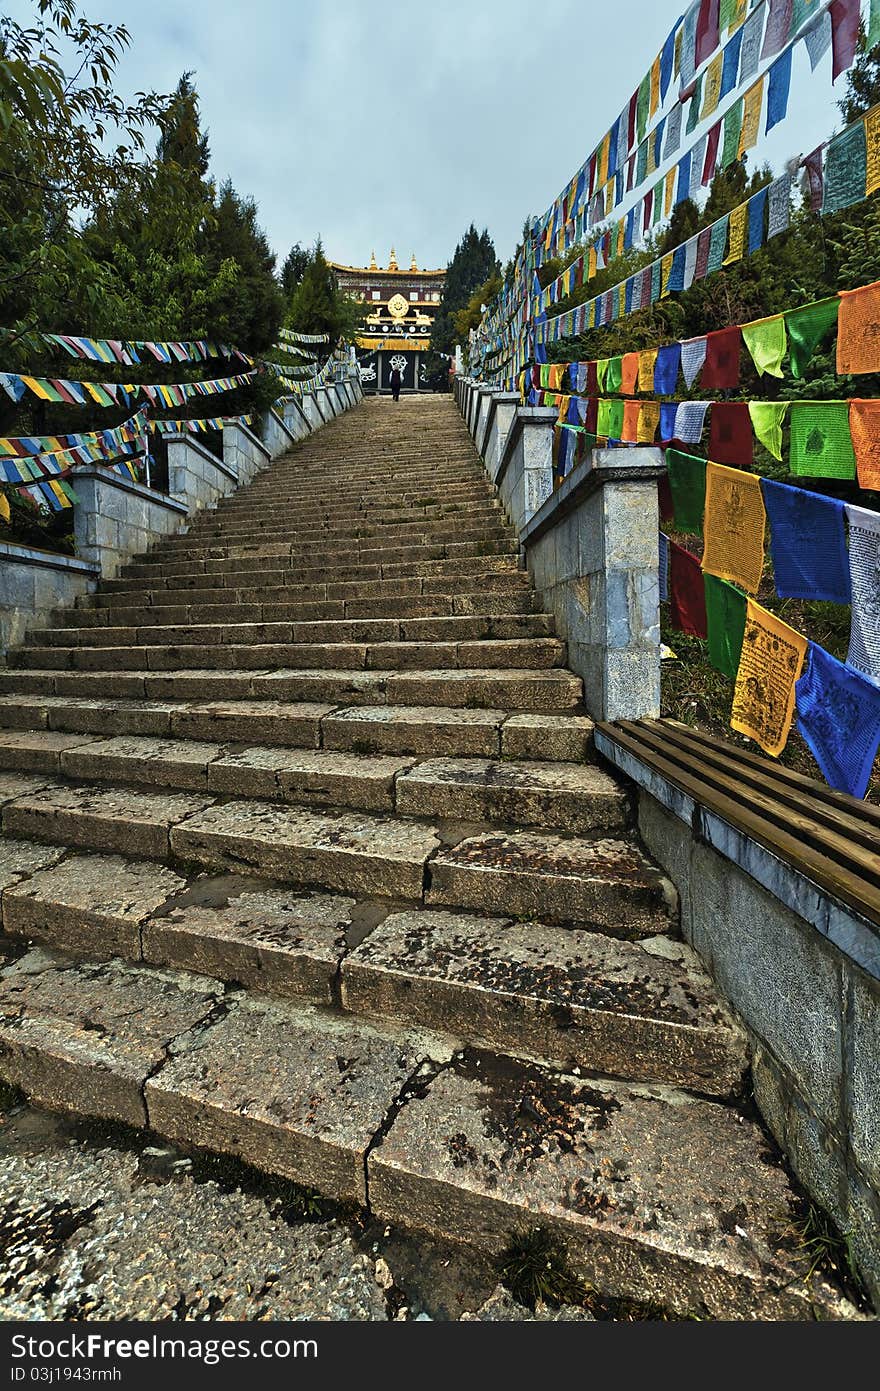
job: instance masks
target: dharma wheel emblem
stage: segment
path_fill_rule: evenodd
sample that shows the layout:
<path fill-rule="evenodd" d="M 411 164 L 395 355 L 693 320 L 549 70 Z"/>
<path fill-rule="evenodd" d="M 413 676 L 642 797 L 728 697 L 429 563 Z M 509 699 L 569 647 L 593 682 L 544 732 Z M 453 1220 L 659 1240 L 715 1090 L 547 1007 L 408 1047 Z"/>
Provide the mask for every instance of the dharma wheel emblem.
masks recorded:
<path fill-rule="evenodd" d="M 397 319 L 405 317 L 409 307 L 407 300 L 401 294 L 397 293 L 389 300 L 388 307 L 391 316 Z"/>
<path fill-rule="evenodd" d="M 390 364 L 392 369 L 396 369 L 402 373 L 406 367 L 406 357 L 400 354 L 396 354 L 390 358 Z"/>

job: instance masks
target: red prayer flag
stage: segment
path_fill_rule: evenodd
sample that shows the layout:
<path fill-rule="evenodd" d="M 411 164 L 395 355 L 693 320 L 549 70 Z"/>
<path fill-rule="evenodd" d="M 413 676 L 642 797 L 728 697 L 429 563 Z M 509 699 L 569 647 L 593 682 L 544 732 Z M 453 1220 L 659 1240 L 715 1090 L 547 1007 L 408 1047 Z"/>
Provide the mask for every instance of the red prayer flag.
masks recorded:
<path fill-rule="evenodd" d="M 591 395 L 586 402 L 586 411 L 584 421 L 584 427 L 587 432 L 591 434 L 597 434 L 598 406 L 598 399 L 595 395 Z M 595 364 L 590 364 L 593 368 L 595 375 Z"/>
<path fill-rule="evenodd" d="M 707 624 L 705 600 L 705 588 L 700 561 L 670 539 L 669 546 L 669 578 L 670 616 L 673 626 L 687 634 L 702 638 L 707 638 Z"/>
<path fill-rule="evenodd" d="M 635 140 L 638 99 L 638 88 L 631 97 L 628 113 L 628 136 L 627 151 L 632 150 Z"/>
<path fill-rule="evenodd" d="M 659 516 L 661 521 L 674 518 L 674 505 L 668 475 L 664 473 L 658 480 L 658 502 Z"/>
<path fill-rule="evenodd" d="M 597 158 L 595 152 L 590 156 L 589 169 L 589 196 L 592 197 L 595 191 L 596 171 Z"/>
<path fill-rule="evenodd" d="M 711 238 L 711 228 L 706 228 L 699 233 L 697 244 L 697 254 L 695 270 L 695 280 L 701 280 L 706 277 L 707 272 Z"/>
<path fill-rule="evenodd" d="M 598 387 L 597 366 L 595 361 L 588 361 L 587 368 L 585 391 L 587 395 L 594 397 L 598 395 Z"/>
<path fill-rule="evenodd" d="M 719 0 L 701 0 L 700 9 L 697 22 L 695 52 L 696 65 L 697 69 L 712 55 L 719 44 L 720 37 L 719 30 Z"/>
<path fill-rule="evenodd" d="M 753 435 L 748 403 L 712 402 L 710 413 L 710 434 L 708 452 L 712 461 L 734 467 L 749 468 L 753 462 Z"/>
<path fill-rule="evenodd" d="M 643 219 L 643 230 L 647 232 L 651 224 L 652 211 L 653 205 L 653 189 L 649 189 L 644 198 L 643 205 L 644 212 Z"/>
<path fill-rule="evenodd" d="M 629 159 L 627 169 L 627 173 L 626 192 L 632 191 L 634 184 L 637 157 L 634 153 Z"/>
<path fill-rule="evenodd" d="M 727 390 L 735 388 L 739 383 L 741 332 L 739 326 L 733 326 L 707 335 L 706 361 L 702 369 L 701 386 L 706 390 Z"/>
<path fill-rule="evenodd" d="M 836 80 L 838 76 L 852 65 L 857 45 L 860 15 L 860 0 L 834 0 L 830 7 L 832 30 L 832 81 Z"/>
<path fill-rule="evenodd" d="M 822 207 L 823 199 L 824 179 L 822 161 L 823 144 L 819 146 L 804 158 L 802 163 L 810 194 L 810 204 L 812 212 L 820 212 Z"/>
<path fill-rule="evenodd" d="M 701 183 L 704 187 L 709 185 L 714 177 L 722 128 L 722 122 L 718 121 L 710 130 L 708 134 Z"/>

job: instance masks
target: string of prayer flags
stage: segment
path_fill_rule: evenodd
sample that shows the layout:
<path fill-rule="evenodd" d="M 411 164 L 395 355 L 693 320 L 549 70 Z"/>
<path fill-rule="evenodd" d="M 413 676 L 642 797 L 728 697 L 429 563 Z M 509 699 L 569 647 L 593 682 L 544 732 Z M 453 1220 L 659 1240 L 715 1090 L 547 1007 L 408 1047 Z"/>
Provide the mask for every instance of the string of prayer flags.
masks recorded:
<path fill-rule="evenodd" d="M 880 491 L 880 400 L 850 400 L 850 430 L 856 461 L 858 482 L 861 488 Z"/>
<path fill-rule="evenodd" d="M 738 386 L 740 371 L 740 356 L 741 330 L 737 325 L 706 335 L 706 355 L 701 377 L 701 387 L 706 390 L 729 390 Z"/>
<path fill-rule="evenodd" d="M 703 570 L 737 584 L 749 593 L 757 593 L 763 572 L 764 558 L 765 511 L 761 488 L 761 479 L 756 475 L 709 462 L 706 468 L 706 496 L 705 500 Z"/>
<path fill-rule="evenodd" d="M 849 557 L 851 588 L 851 629 L 847 663 L 875 683 L 880 684 L 880 514 L 848 504 L 846 510 L 849 534 Z"/>
<path fill-rule="evenodd" d="M 669 540 L 669 589 L 670 619 L 674 627 L 687 634 L 701 638 L 707 637 L 705 592 L 699 560 L 674 542 Z"/>
<path fill-rule="evenodd" d="M 860 201 L 865 197 L 867 174 L 867 147 L 865 121 L 858 121 L 830 141 L 825 158 L 822 210 L 823 215 L 831 214 Z"/>
<path fill-rule="evenodd" d="M 782 456 L 782 426 L 788 407 L 789 402 L 766 402 L 750 401 L 748 404 L 749 414 L 754 435 L 773 457 L 781 462 Z"/>
<path fill-rule="evenodd" d="M 842 299 L 837 296 L 832 296 L 794 310 L 786 311 L 784 315 L 788 339 L 790 367 L 794 376 L 800 379 L 804 377 L 806 369 L 818 345 L 833 327 L 837 326 Z"/>
<path fill-rule="evenodd" d="M 676 410 L 674 433 L 673 437 L 684 443 L 698 444 L 702 437 L 706 414 L 711 404 L 707 401 L 686 401 L 678 404 Z"/>
<path fill-rule="evenodd" d="M 746 596 L 740 589 L 726 581 L 704 571 L 705 602 L 707 618 L 708 652 L 710 663 L 731 681 L 735 680 L 739 664 L 746 619 Z"/>
<path fill-rule="evenodd" d="M 862 799 L 867 791 L 880 740 L 880 688 L 811 642 L 805 671 L 796 685 L 797 728 L 807 743 L 825 779 L 832 788 Z"/>
<path fill-rule="evenodd" d="M 752 739 L 768 754 L 777 758 L 784 749 L 794 717 L 795 687 L 802 670 L 807 650 L 807 640 L 749 597 L 740 659 L 735 682 L 731 721 L 732 728 Z"/>
<path fill-rule="evenodd" d="M 849 427 L 849 407 L 847 401 L 794 401 L 790 408 L 790 472 L 798 476 L 823 477 L 850 479 L 855 477 L 855 456 Z"/>
<path fill-rule="evenodd" d="M 669 447 L 666 452 L 666 466 L 673 501 L 675 530 L 682 534 L 702 535 L 706 490 L 706 460 Z"/>
<path fill-rule="evenodd" d="M 653 377 L 653 392 L 658 395 L 669 395 L 673 393 L 677 382 L 681 357 L 681 345 L 677 342 L 658 348 Z"/>
<path fill-rule="evenodd" d="M 750 414 L 747 403 L 715 401 L 712 405 L 710 420 L 709 456 L 716 462 L 741 468 L 750 467 L 753 461 L 753 437 Z"/>
<path fill-rule="evenodd" d="M 837 372 L 843 374 L 861 374 L 880 370 L 880 280 L 858 289 L 840 292 L 839 307 L 837 353 Z"/>
<path fill-rule="evenodd" d="M 281 328 L 278 332 L 280 337 L 297 343 L 309 343 L 316 344 L 329 342 L 329 334 L 307 334 L 285 328 Z"/>
<path fill-rule="evenodd" d="M 777 595 L 781 597 L 825 601 L 848 605 L 851 599 L 851 587 L 845 525 L 845 504 L 837 499 L 763 478 L 761 484 L 770 531 L 770 546 Z"/>
<path fill-rule="evenodd" d="M 783 377 L 782 361 L 787 349 L 787 339 L 784 315 L 778 314 L 766 318 L 742 325 L 742 337 L 760 376 L 765 374 Z"/>

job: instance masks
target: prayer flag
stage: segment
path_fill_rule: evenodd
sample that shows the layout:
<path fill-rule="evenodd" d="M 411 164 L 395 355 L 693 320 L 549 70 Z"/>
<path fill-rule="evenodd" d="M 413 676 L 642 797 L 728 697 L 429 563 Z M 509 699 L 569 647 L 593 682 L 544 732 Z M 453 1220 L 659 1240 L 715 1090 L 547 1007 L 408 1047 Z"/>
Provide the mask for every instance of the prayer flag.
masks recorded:
<path fill-rule="evenodd" d="M 823 214 L 832 213 L 862 200 L 865 195 L 867 176 L 867 153 L 865 121 L 859 121 L 831 140 L 826 153 L 822 210 Z"/>
<path fill-rule="evenodd" d="M 832 82 L 852 65 L 857 46 L 860 16 L 860 0 L 833 0 L 830 9 L 832 32 Z"/>
<path fill-rule="evenodd" d="M 744 103 L 742 97 L 728 109 L 723 119 L 723 142 L 721 158 L 722 169 L 726 169 L 737 157 L 741 132 L 743 127 L 743 119 Z"/>
<path fill-rule="evenodd" d="M 748 250 L 750 255 L 759 249 L 764 240 L 764 211 L 768 195 L 768 189 L 766 186 L 751 196 L 747 204 L 748 216 Z"/>
<path fill-rule="evenodd" d="M 801 674 L 807 650 L 807 640 L 749 597 L 740 661 L 735 684 L 731 725 L 737 731 L 753 739 L 771 756 L 778 756 L 785 747 L 794 715 L 795 686 Z"/>
<path fill-rule="evenodd" d="M 849 557 L 851 584 L 851 629 L 847 663 L 875 683 L 880 684 L 880 514 L 848 504 L 846 512 L 849 529 Z"/>
<path fill-rule="evenodd" d="M 723 52 L 723 63 L 721 85 L 719 99 L 723 99 L 731 91 L 736 87 L 738 74 L 740 54 L 742 43 L 743 32 L 740 28 L 734 36 L 725 46 Z"/>
<path fill-rule="evenodd" d="M 737 325 L 711 333 L 706 336 L 706 359 L 702 370 L 701 387 L 707 390 L 726 390 L 735 388 L 739 384 L 741 330 Z"/>
<path fill-rule="evenodd" d="M 804 43 L 807 50 L 812 72 L 815 72 L 816 68 L 824 55 L 831 46 L 832 38 L 832 24 L 830 11 L 826 8 L 815 18 L 803 34 Z"/>
<path fill-rule="evenodd" d="M 691 388 L 705 361 L 707 349 L 707 340 L 705 336 L 684 340 L 681 344 L 681 367 L 687 387 Z"/>
<path fill-rule="evenodd" d="M 809 746 L 825 779 L 832 788 L 858 798 L 865 797 L 880 741 L 880 689 L 858 672 L 846 666 L 816 644 L 811 643 L 805 672 L 796 684 L 797 728 Z"/>
<path fill-rule="evenodd" d="M 669 541 L 669 566 L 670 620 L 674 627 L 690 635 L 704 639 L 707 634 L 705 592 L 699 560 L 674 542 Z"/>
<path fill-rule="evenodd" d="M 679 403 L 676 410 L 674 437 L 683 443 L 699 444 L 703 432 L 706 413 L 712 403 L 705 401 L 688 401 Z"/>
<path fill-rule="evenodd" d="M 858 374 L 880 371 L 880 281 L 855 290 L 840 292 L 837 351 L 837 373 Z"/>
<path fill-rule="evenodd" d="M 642 402 L 639 417 L 637 432 L 637 443 L 652 443 L 656 436 L 660 415 L 660 405 L 655 402 Z"/>
<path fill-rule="evenodd" d="M 652 350 L 643 350 L 639 355 L 639 377 L 638 381 L 639 391 L 647 393 L 653 391 L 654 373 L 658 352 L 657 348 Z"/>
<path fill-rule="evenodd" d="M 721 50 L 713 59 L 706 71 L 702 107 L 700 113 L 700 121 L 706 119 L 715 112 L 720 99 L 724 54 Z"/>
<path fill-rule="evenodd" d="M 729 214 L 729 249 L 723 263 L 724 265 L 733 264 L 742 258 L 745 247 L 746 233 L 748 214 L 748 203 L 740 205 Z"/>
<path fill-rule="evenodd" d="M 709 244 L 707 264 L 707 274 L 715 272 L 721 268 L 726 250 L 730 215 L 726 213 L 714 223 L 709 230 Z"/>
<path fill-rule="evenodd" d="M 709 462 L 706 469 L 706 491 L 704 525 L 704 550 L 702 564 L 704 570 L 735 583 L 748 592 L 756 594 L 762 577 L 764 557 L 765 511 L 761 489 L 761 480 L 757 475 Z"/>
<path fill-rule="evenodd" d="M 739 664 L 746 618 L 746 596 L 742 591 L 728 582 L 709 573 L 703 572 L 708 638 L 708 653 L 711 664 L 731 681 L 735 680 Z"/>
<path fill-rule="evenodd" d="M 762 488 L 770 529 L 770 542 L 776 589 L 778 596 L 850 604 L 851 590 L 844 518 L 845 504 L 840 500 L 764 478 Z"/>
<path fill-rule="evenodd" d="M 880 398 L 867 400 L 850 400 L 850 429 L 856 460 L 859 486 L 866 490 L 880 491 Z"/>
<path fill-rule="evenodd" d="M 678 375 L 681 356 L 681 345 L 676 342 L 658 349 L 654 372 L 653 387 L 655 395 L 670 395 L 675 391 Z"/>
<path fill-rule="evenodd" d="M 866 182 L 865 195 L 869 196 L 880 188 L 880 107 L 875 107 L 866 114 L 864 121 L 866 141 Z"/>
<path fill-rule="evenodd" d="M 696 66 L 700 66 L 713 54 L 719 43 L 719 0 L 701 0 L 696 29 L 695 56 Z"/>
<path fill-rule="evenodd" d="M 765 135 L 786 117 L 790 89 L 792 48 L 787 48 L 774 63 L 769 71 L 767 119 L 765 129 Z"/>
<path fill-rule="evenodd" d="M 763 102 L 764 80 L 763 76 L 746 92 L 743 102 L 743 116 L 736 157 L 740 158 L 755 146 L 759 137 L 761 112 Z"/>
<path fill-rule="evenodd" d="M 788 407 L 789 402 L 768 402 L 750 401 L 748 405 L 749 413 L 755 436 L 766 449 L 778 460 L 782 460 L 782 426 Z"/>
<path fill-rule="evenodd" d="M 816 348 L 821 340 L 832 328 L 837 326 L 839 310 L 841 301 L 837 295 L 824 299 L 791 311 L 786 311 L 784 315 L 788 336 L 791 371 L 795 377 L 802 378 Z"/>
<path fill-rule="evenodd" d="M 742 325 L 743 340 L 752 358 L 759 375 L 769 374 L 778 377 L 784 376 L 781 364 L 787 349 L 787 341 L 784 316 L 780 314 Z"/>
<path fill-rule="evenodd" d="M 786 43 L 791 26 L 793 4 L 793 0 L 769 0 L 769 12 L 761 55 L 762 60 L 777 55 Z"/>
<path fill-rule="evenodd" d="M 771 183 L 768 193 L 768 240 L 788 229 L 790 224 L 791 174 L 787 172 Z"/>
<path fill-rule="evenodd" d="M 714 461 L 740 468 L 750 467 L 753 459 L 753 439 L 748 405 L 744 403 L 715 401 L 712 405 L 710 420 L 709 454 Z"/>
<path fill-rule="evenodd" d="M 701 182 L 704 187 L 708 186 L 714 177 L 716 170 L 718 153 L 722 127 L 721 120 L 710 129 L 707 136 L 706 151 Z"/>
<path fill-rule="evenodd" d="M 792 473 L 799 476 L 828 477 L 851 479 L 855 477 L 855 458 L 850 432 L 848 403 L 844 401 L 796 401 L 791 403 L 790 424 L 790 468 Z"/>
<path fill-rule="evenodd" d="M 706 460 L 669 447 L 666 452 L 666 463 L 669 483 L 673 501 L 675 530 L 683 534 L 702 535 L 706 488 Z"/>
<path fill-rule="evenodd" d="M 761 4 L 750 13 L 743 26 L 739 73 L 739 81 L 742 85 L 757 72 L 761 56 L 761 46 L 766 9 Z"/>

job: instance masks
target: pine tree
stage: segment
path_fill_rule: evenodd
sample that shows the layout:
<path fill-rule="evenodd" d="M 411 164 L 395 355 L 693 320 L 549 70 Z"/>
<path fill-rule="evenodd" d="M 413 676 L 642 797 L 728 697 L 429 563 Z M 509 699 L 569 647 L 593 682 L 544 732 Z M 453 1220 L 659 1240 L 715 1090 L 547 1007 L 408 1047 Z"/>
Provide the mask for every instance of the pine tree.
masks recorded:
<path fill-rule="evenodd" d="M 454 315 L 459 311 L 465 310 L 474 291 L 501 270 L 496 255 L 494 245 L 486 229 L 479 235 L 472 223 L 459 243 L 447 268 L 443 293 L 438 312 L 433 325 L 430 342 L 432 352 L 450 354 L 454 349 L 456 338 Z"/>
<path fill-rule="evenodd" d="M 181 77 L 175 90 L 163 127 L 157 147 L 157 157 L 164 164 L 174 163 L 180 168 L 194 172 L 200 180 L 206 178 L 210 161 L 208 134 L 201 131 L 198 96 L 192 81 L 192 71 L 187 71 Z"/>
<path fill-rule="evenodd" d="M 284 311 L 283 297 L 275 275 L 276 259 L 257 220 L 257 207 L 253 198 L 238 195 L 229 180 L 222 185 L 211 220 L 202 234 L 201 249 L 209 276 L 217 275 L 226 263 L 235 262 L 236 272 L 216 305 L 217 330 L 222 330 L 223 337 L 250 352 L 261 352 L 275 341 Z"/>
<path fill-rule="evenodd" d="M 281 283 L 285 295 L 289 301 L 293 293 L 301 281 L 310 261 L 310 253 L 298 242 L 291 247 L 281 269 Z"/>

